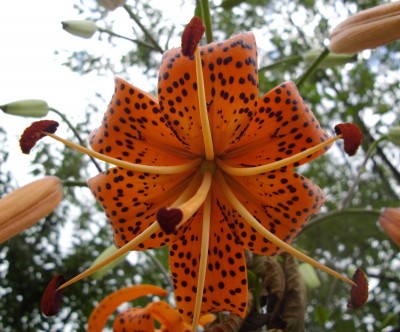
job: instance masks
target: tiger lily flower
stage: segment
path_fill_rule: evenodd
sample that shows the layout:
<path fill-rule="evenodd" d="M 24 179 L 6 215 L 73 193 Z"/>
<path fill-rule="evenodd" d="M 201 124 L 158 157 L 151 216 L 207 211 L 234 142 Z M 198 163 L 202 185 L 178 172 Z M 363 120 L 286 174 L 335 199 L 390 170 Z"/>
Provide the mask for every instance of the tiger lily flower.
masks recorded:
<path fill-rule="evenodd" d="M 166 332 L 170 331 L 179 332 L 190 332 L 191 328 L 182 318 L 180 314 L 165 301 L 150 302 L 145 308 L 129 308 L 118 315 L 115 319 L 113 325 L 113 331 L 117 332 L 121 331 L 134 331 L 139 330 L 145 332 L 150 332 L 159 331 Z M 92 312 L 89 319 L 87 332 L 101 332 L 105 325 L 109 316 L 116 310 L 118 306 L 128 301 L 132 301 L 140 297 L 151 294 L 161 296 L 165 296 L 169 293 L 161 288 L 153 285 L 137 285 L 129 287 L 123 288 L 105 297 Z M 206 315 L 201 318 L 201 325 L 211 322 L 216 318 L 212 315 Z M 155 319 L 161 324 L 160 330 L 155 330 L 154 321 Z"/>
<path fill-rule="evenodd" d="M 90 136 L 91 151 L 44 130 L 44 134 L 93 157 L 103 160 L 116 166 L 90 179 L 89 187 L 105 211 L 113 230 L 115 245 L 121 248 L 105 260 L 65 283 L 63 288 L 90 274 L 130 250 L 143 250 L 168 245 L 171 271 L 177 306 L 185 321 L 191 323 L 195 330 L 200 315 L 210 312 L 229 311 L 244 318 L 247 306 L 247 282 L 245 249 L 261 255 L 276 255 L 283 250 L 338 278 L 352 284 L 351 280 L 332 270 L 292 247 L 290 243 L 313 214 L 317 213 L 325 200 L 325 195 L 316 184 L 293 170 L 325 153 L 335 140 L 343 138 L 353 139 L 353 130 L 350 124 L 337 126 L 337 136 L 331 137 L 321 128 L 316 118 L 302 99 L 294 83 L 285 82 L 259 98 L 256 43 L 253 33 L 242 33 L 222 42 L 217 42 L 200 47 L 195 42 L 194 55 L 184 56 L 179 48 L 166 51 L 163 56 L 159 76 L 157 98 L 119 78 L 115 79 L 115 91 L 101 125 Z M 358 147 L 357 143 L 344 145 L 353 154 Z"/>

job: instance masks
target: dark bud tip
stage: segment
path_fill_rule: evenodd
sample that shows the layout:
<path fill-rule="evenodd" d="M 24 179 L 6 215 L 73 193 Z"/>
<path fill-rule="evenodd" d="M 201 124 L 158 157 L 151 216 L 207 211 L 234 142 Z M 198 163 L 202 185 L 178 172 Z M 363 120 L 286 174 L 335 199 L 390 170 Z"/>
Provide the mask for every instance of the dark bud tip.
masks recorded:
<path fill-rule="evenodd" d="M 181 221 L 183 217 L 183 213 L 180 209 L 174 208 L 162 208 L 158 211 L 157 216 L 157 220 L 161 228 L 167 235 L 171 234 L 175 231 L 177 226 Z"/>
<path fill-rule="evenodd" d="M 362 133 L 360 129 L 357 125 L 350 123 L 343 123 L 335 126 L 334 129 L 337 135 L 342 135 L 344 142 L 344 149 L 346 153 L 350 156 L 354 156 L 358 149 L 358 148 L 361 144 L 362 140 Z"/>
<path fill-rule="evenodd" d="M 198 17 L 194 16 L 186 27 L 182 35 L 182 54 L 185 56 L 193 56 L 197 46 L 199 43 L 205 31 L 205 27 L 202 22 L 202 20 Z"/>
<path fill-rule="evenodd" d="M 62 298 L 62 290 L 57 290 L 65 281 L 64 276 L 60 275 L 56 275 L 50 282 L 46 288 L 43 294 L 41 301 L 41 310 L 44 316 L 54 316 L 59 312 Z"/>
<path fill-rule="evenodd" d="M 358 308 L 365 304 L 368 298 L 368 282 L 364 272 L 360 269 L 358 267 L 353 276 L 353 282 L 357 285 L 353 286 L 352 285 L 350 297 L 347 306 L 349 309 L 353 309 Z"/>
<path fill-rule="evenodd" d="M 21 149 L 24 154 L 29 154 L 31 149 L 33 148 L 38 141 L 46 135 L 45 133 L 55 133 L 59 125 L 59 123 L 55 121 L 51 120 L 40 120 L 42 121 L 37 121 L 31 124 L 31 126 L 25 129 L 25 130 L 21 136 L 20 141 L 19 141 Z"/>

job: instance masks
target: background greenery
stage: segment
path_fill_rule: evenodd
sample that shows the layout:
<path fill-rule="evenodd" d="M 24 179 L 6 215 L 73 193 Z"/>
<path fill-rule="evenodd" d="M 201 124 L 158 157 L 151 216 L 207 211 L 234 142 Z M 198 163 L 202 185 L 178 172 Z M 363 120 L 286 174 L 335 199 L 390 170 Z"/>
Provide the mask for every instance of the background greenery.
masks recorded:
<path fill-rule="evenodd" d="M 300 317 L 308 331 L 393 331 L 399 328 L 400 299 L 399 282 L 400 258 L 398 247 L 379 229 L 376 213 L 369 213 L 364 210 L 378 210 L 385 207 L 400 207 L 399 200 L 400 189 L 399 148 L 387 141 L 382 141 L 366 164 L 362 167 L 366 152 L 373 142 L 379 139 L 391 126 L 399 125 L 400 101 L 400 42 L 395 42 L 387 46 L 358 54 L 355 61 L 346 65 L 317 70 L 299 89 L 324 128 L 332 128 L 337 122 L 355 122 L 363 129 L 364 139 L 361 151 L 351 159 L 341 154 L 340 149 L 334 148 L 327 154 L 303 168 L 301 172 L 323 188 L 328 195 L 327 202 L 317 221 L 303 231 L 295 242 L 296 246 L 342 273 L 351 275 L 357 265 L 366 271 L 370 281 L 370 295 L 368 303 L 362 308 L 351 311 L 346 308 L 349 287 L 317 271 L 321 284 L 318 288 L 308 289 L 305 315 Z M 105 217 L 83 183 L 96 173 L 88 158 L 67 148 L 42 143 L 35 148 L 36 153 L 32 159 L 32 173 L 39 177 L 46 174 L 56 175 L 67 181 L 64 201 L 54 213 L 37 225 L 0 246 L 0 331 L 49 331 L 83 331 L 92 308 L 101 298 L 120 287 L 140 282 L 157 284 L 172 290 L 159 267 L 154 262 L 154 257 L 168 270 L 168 256 L 165 248 L 149 252 L 134 254 L 99 280 L 85 280 L 66 289 L 62 310 L 58 316 L 50 318 L 41 317 L 39 306 L 42 291 L 55 273 L 61 273 L 69 278 L 84 270 L 111 242 L 110 231 Z M 284 80 L 297 80 L 308 66 L 301 57 L 310 50 L 319 49 L 328 44 L 328 36 L 337 17 L 377 5 L 380 1 L 288 0 L 277 1 L 259 0 L 210 1 L 215 39 L 219 40 L 241 31 L 256 31 L 259 50 L 260 92 L 265 93 Z M 88 73 L 121 75 L 139 87 L 152 86 L 155 93 L 161 54 L 157 50 L 101 32 L 93 37 L 101 39 L 104 48 L 100 51 L 83 50 L 69 53 L 65 66 L 83 75 Z M 163 49 L 179 46 L 179 38 L 183 27 L 165 19 L 151 1 L 129 0 L 127 5 Z M 74 123 L 83 138 L 99 124 L 107 103 L 102 96 L 111 91 L 98 91 L 88 106 L 80 123 Z M 90 19 L 111 32 L 116 22 L 108 19 L 109 13 L 92 1 L 83 0 L 76 7 L 77 17 Z M 9 152 L 4 149 L 7 136 L 0 123 L 0 159 L 4 161 L 0 166 L 0 195 L 11 192 L 16 174 L 4 169 Z M 263 297 L 260 302 L 262 309 L 253 313 L 241 331 L 257 330 L 257 326 L 265 324 L 268 299 Z M 133 20 L 125 29 L 126 36 L 149 43 L 149 39 Z M 59 238 L 68 223 L 74 226 L 68 250 L 64 250 Z M 357 174 L 363 171 L 357 190 L 349 197 L 349 191 Z M 107 48 L 113 49 L 113 56 L 107 57 Z M 133 71 L 142 73 L 139 80 L 134 77 Z M 278 66 L 272 64 L 288 58 Z M 115 57 L 115 50 L 120 50 L 119 56 Z M 122 13 L 127 9 L 118 8 Z M 76 140 L 69 131 L 70 138 Z"/>

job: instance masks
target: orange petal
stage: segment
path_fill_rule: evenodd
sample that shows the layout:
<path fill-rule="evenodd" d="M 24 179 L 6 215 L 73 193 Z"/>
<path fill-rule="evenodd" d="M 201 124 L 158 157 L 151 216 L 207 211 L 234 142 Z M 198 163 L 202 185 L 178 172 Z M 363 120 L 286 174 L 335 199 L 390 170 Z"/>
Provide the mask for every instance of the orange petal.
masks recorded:
<path fill-rule="evenodd" d="M 255 40 L 252 33 L 236 35 L 229 39 L 222 42 L 213 43 L 200 47 L 202 57 L 206 100 L 209 111 L 209 116 L 215 151 L 218 154 L 225 150 L 231 142 L 236 139 L 249 123 L 254 109 L 256 110 L 258 91 L 257 61 Z M 203 154 L 204 148 L 200 123 L 194 57 L 188 58 L 182 56 L 180 49 L 173 49 L 164 53 L 163 60 L 160 70 L 159 83 L 159 99 L 160 105 L 169 126 L 176 135 L 185 145 L 188 150 L 198 155 Z"/>
<path fill-rule="evenodd" d="M 229 185 L 234 194 L 254 217 L 268 230 L 284 241 L 290 243 L 298 233 L 304 224 L 314 213 L 318 212 L 325 200 L 325 196 L 319 187 L 306 178 L 294 172 L 270 172 L 262 175 L 243 177 L 226 178 Z M 237 240 L 247 249 L 258 254 L 267 255 L 277 254 L 280 250 L 260 235 L 231 207 L 221 191 L 217 191 L 221 211 L 236 235 Z"/>
<path fill-rule="evenodd" d="M 102 300 L 99 304 L 92 312 L 89 319 L 88 326 L 88 332 L 101 332 L 106 323 L 109 316 L 115 311 L 117 307 L 125 302 L 131 301 L 137 298 L 148 295 L 152 295 L 164 296 L 168 294 L 168 292 L 161 288 L 156 286 L 150 285 L 135 285 L 127 288 L 123 288 L 109 295 Z"/>
<path fill-rule="evenodd" d="M 190 180 L 191 173 L 186 173 L 171 175 L 163 175 L 135 172 L 119 168 L 111 168 L 111 169 L 92 178 L 88 182 L 89 187 L 98 201 L 104 209 L 113 229 L 115 245 L 121 247 L 141 233 L 151 224 L 156 220 L 156 215 L 159 209 L 166 206 L 170 206 L 188 184 Z M 154 234 L 148 239 L 143 242 L 137 249 L 145 249 L 158 247 L 167 244 L 169 240 L 162 231 Z"/>
<path fill-rule="evenodd" d="M 255 113 L 252 121 L 243 135 L 224 156 L 225 161 L 231 165 L 258 166 L 262 164 L 267 164 L 288 157 L 320 143 L 326 140 L 328 136 L 325 131 L 321 129 L 318 121 L 300 96 L 298 90 L 293 82 L 286 82 L 275 88 L 263 96 L 259 101 L 257 112 Z M 305 163 L 313 159 L 326 152 L 326 148 L 303 159 L 295 163 L 295 167 Z"/>
<path fill-rule="evenodd" d="M 95 151 L 117 158 L 135 163 L 151 165 L 173 165 L 185 163 L 185 159 L 182 158 L 182 145 L 176 137 L 167 126 L 163 117 L 160 112 L 159 106 L 157 100 L 149 94 L 133 86 L 120 78 L 115 78 L 115 92 L 104 116 L 101 127 L 91 133 L 90 144 Z M 186 154 L 184 157 L 191 157 Z"/>
<path fill-rule="evenodd" d="M 228 226 L 215 203 L 212 209 L 212 218 L 209 243 L 209 252 L 201 313 L 228 311 L 241 316 L 245 314 L 247 303 L 247 276 L 243 248 L 237 243 Z M 187 229 L 170 247 L 170 265 L 174 287 L 176 303 L 180 313 L 188 324 L 192 321 L 196 294 L 200 255 L 202 214 L 200 210 L 191 221 L 187 223 Z"/>
<path fill-rule="evenodd" d="M 148 313 L 147 308 L 129 308 L 118 315 L 115 319 L 113 325 L 113 331 L 116 332 L 136 331 L 147 332 L 155 332 L 155 327 L 153 317 Z"/>
<path fill-rule="evenodd" d="M 184 321 L 182 317 L 178 312 L 178 311 L 173 308 L 167 303 L 163 301 L 156 301 L 158 302 L 153 302 L 147 305 L 146 308 L 147 312 L 155 319 L 165 328 L 170 331 L 182 332 L 186 330 L 188 326 Z"/>

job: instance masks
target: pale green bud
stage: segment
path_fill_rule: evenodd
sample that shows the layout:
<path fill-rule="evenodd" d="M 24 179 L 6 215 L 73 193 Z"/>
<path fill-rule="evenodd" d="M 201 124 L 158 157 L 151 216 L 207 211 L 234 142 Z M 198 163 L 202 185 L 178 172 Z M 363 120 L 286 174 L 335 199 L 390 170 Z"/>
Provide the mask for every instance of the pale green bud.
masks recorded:
<path fill-rule="evenodd" d="M 329 68 L 345 64 L 356 61 L 357 59 L 357 55 L 355 54 L 341 54 L 329 53 L 322 61 L 319 65 L 318 67 L 321 68 Z M 303 60 L 309 65 L 311 65 L 317 58 L 320 54 L 321 54 L 322 50 L 311 50 L 302 55 Z"/>
<path fill-rule="evenodd" d="M 103 267 L 97 270 L 89 276 L 95 279 L 99 279 L 103 277 L 107 272 L 115 267 L 123 261 L 128 254 L 129 253 L 126 253 Z M 110 256 L 115 252 L 118 250 L 114 245 L 111 245 L 102 252 L 95 260 L 92 265 L 93 266 L 99 263 Z"/>
<path fill-rule="evenodd" d="M 390 128 L 387 137 L 388 135 L 388 139 L 393 143 L 399 146 L 400 146 L 400 126 L 396 126 L 391 128 Z"/>
<path fill-rule="evenodd" d="M 73 35 L 88 39 L 90 39 L 98 29 L 97 25 L 93 22 L 88 20 L 68 20 L 70 21 L 65 21 L 61 22 L 62 24 L 62 28 Z"/>
<path fill-rule="evenodd" d="M 106 9 L 111 11 L 123 5 L 126 1 L 127 0 L 97 0 L 98 4 Z"/>
<path fill-rule="evenodd" d="M 317 274 L 314 267 L 307 263 L 301 263 L 298 268 L 300 273 L 300 274 L 305 282 L 307 287 L 310 289 L 318 288 L 321 284 Z"/>
<path fill-rule="evenodd" d="M 0 106 L 0 109 L 4 111 L 5 113 L 13 115 L 29 117 L 43 117 L 47 115 L 49 110 L 48 104 L 45 101 L 36 99 L 29 99 L 27 100 L 22 100 L 13 102 Z"/>

